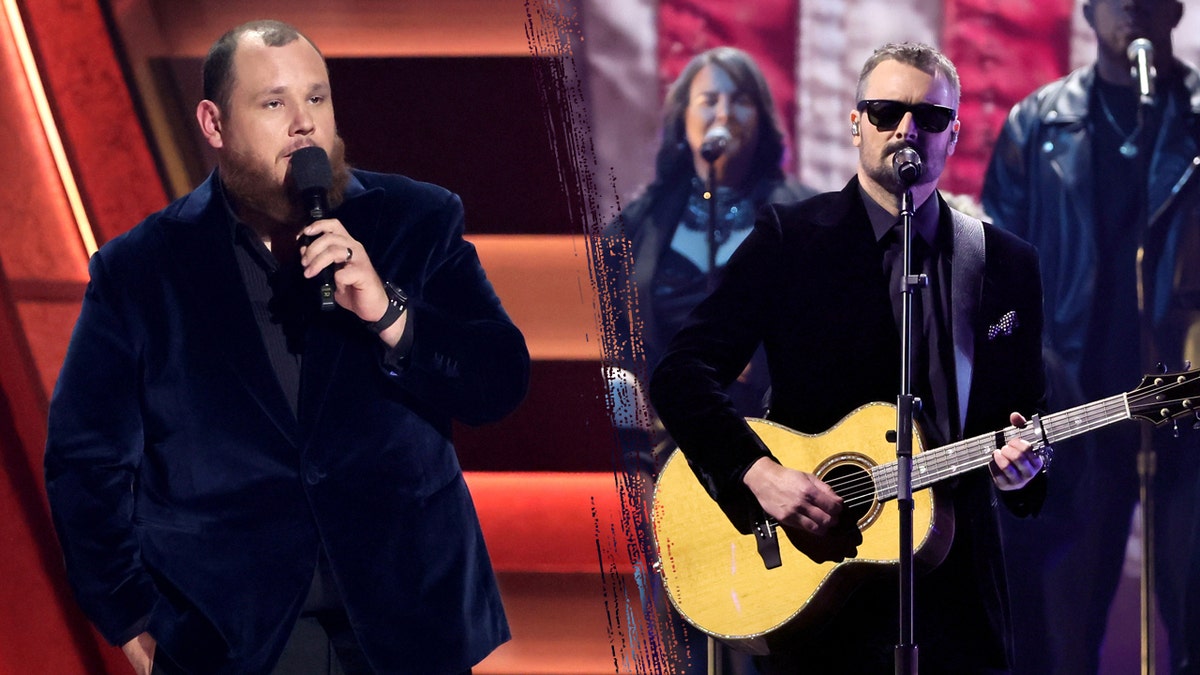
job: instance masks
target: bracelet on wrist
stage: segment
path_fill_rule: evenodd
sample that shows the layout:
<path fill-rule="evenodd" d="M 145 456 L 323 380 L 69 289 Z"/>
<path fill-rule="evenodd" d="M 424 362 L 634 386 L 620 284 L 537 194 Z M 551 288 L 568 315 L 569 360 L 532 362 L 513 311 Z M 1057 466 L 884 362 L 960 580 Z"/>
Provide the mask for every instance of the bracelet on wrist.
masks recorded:
<path fill-rule="evenodd" d="M 388 299 L 388 305 L 383 315 L 379 320 L 372 322 L 364 322 L 367 328 L 377 335 L 382 333 L 399 319 L 407 308 L 408 298 L 404 291 L 390 282 L 385 282 L 384 286 Z"/>

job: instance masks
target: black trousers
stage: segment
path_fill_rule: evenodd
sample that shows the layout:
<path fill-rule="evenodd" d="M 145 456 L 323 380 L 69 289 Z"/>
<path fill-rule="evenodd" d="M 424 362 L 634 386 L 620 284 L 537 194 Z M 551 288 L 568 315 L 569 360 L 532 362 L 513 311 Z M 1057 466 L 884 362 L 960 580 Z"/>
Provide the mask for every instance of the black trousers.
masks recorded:
<path fill-rule="evenodd" d="M 350 624 L 326 557 L 322 549 L 308 596 L 301 614 L 292 630 L 283 652 L 270 675 L 373 675 L 374 671 L 370 666 Z M 152 675 L 181 675 L 187 672 L 176 665 L 167 654 L 156 653 Z M 471 674 L 470 668 L 461 675 Z"/>
<path fill-rule="evenodd" d="M 367 663 L 343 614 L 341 618 L 332 617 L 303 616 L 299 619 L 275 668 L 271 675 L 369 675 L 374 672 Z M 168 655 L 160 652 L 156 654 L 152 675 L 181 675 L 186 672 L 171 661 Z M 461 675 L 471 675 L 469 669 Z"/>
<path fill-rule="evenodd" d="M 275 668 L 271 671 L 272 675 L 372 675 L 374 671 L 369 666 L 343 611 L 305 613 L 297 621 Z M 184 675 L 187 671 L 175 663 L 166 652 L 156 650 L 152 675 Z"/>

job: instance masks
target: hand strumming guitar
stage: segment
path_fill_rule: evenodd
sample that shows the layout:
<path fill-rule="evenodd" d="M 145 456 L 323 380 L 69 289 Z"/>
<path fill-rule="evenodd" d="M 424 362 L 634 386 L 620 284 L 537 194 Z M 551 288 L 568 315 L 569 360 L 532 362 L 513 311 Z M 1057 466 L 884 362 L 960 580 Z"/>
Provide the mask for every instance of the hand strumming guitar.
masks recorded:
<path fill-rule="evenodd" d="M 754 463 L 745 473 L 743 481 L 755 496 L 765 513 L 781 524 L 792 544 L 816 562 L 841 561 L 857 554 L 857 546 L 862 543 L 862 534 L 851 519 L 843 523 L 839 517 L 843 510 L 843 500 L 825 483 L 812 474 L 787 468 L 764 456 Z"/>

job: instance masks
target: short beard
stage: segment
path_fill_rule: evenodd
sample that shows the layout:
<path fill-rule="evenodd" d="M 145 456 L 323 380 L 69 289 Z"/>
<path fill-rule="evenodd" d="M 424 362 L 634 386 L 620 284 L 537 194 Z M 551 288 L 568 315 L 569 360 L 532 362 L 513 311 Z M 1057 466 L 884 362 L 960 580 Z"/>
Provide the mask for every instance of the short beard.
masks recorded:
<path fill-rule="evenodd" d="M 866 172 L 869 177 L 889 193 L 898 196 L 902 195 L 908 187 L 901 183 L 894 167 L 890 163 L 882 161 L 878 164 L 874 164 L 868 167 Z M 912 147 L 905 143 L 901 142 L 885 147 L 883 157 L 891 155 L 905 147 Z M 924 160 L 924 154 L 921 159 Z"/>
<path fill-rule="evenodd" d="M 309 222 L 309 215 L 295 187 L 290 169 L 287 174 L 283 185 L 278 185 L 271 169 L 257 162 L 246 153 L 232 150 L 221 164 L 220 177 L 232 206 L 241 218 L 257 229 L 260 222 L 270 229 L 297 232 Z M 328 196 L 330 208 L 335 208 L 343 201 L 350 176 L 350 166 L 346 163 L 344 141 L 337 135 L 330 158 L 333 180 Z"/>

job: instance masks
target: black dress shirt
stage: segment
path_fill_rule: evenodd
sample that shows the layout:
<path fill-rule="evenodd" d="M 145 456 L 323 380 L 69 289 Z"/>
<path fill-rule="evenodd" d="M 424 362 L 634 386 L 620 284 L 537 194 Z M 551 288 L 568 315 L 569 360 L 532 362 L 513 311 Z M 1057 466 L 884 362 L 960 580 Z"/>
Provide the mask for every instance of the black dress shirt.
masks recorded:
<path fill-rule="evenodd" d="M 959 420 L 951 327 L 951 262 L 953 246 L 952 233 L 940 226 L 938 199 L 932 194 L 913 214 L 913 248 L 912 273 L 925 275 L 929 285 L 914 290 L 912 306 L 913 324 L 911 375 L 912 393 L 921 398 L 922 404 L 917 417 L 933 448 L 959 438 Z M 890 279 L 890 296 L 897 328 L 901 333 L 903 266 L 902 223 L 859 188 L 877 241 L 884 250 L 883 271 Z"/>

